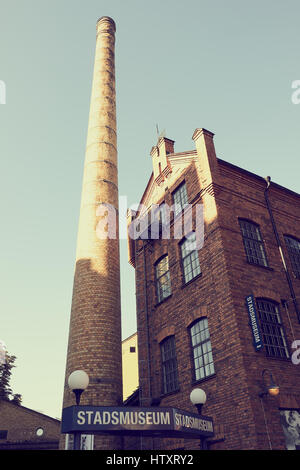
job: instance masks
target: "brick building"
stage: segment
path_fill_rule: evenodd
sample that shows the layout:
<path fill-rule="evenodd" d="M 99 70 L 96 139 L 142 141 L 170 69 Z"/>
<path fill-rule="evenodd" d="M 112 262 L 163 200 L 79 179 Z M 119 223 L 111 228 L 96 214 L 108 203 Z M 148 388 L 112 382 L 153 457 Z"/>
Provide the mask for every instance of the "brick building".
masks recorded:
<path fill-rule="evenodd" d="M 190 393 L 196 386 L 206 391 L 207 401 L 203 408 L 203 414 L 214 418 L 215 436 L 208 444 L 210 449 L 294 449 L 300 446 L 300 366 L 299 362 L 300 326 L 300 195 L 271 181 L 217 158 L 212 133 L 204 129 L 196 129 L 193 135 L 196 150 L 174 153 L 174 141 L 161 136 L 151 151 L 153 171 L 141 200 L 140 212 L 128 212 L 129 238 L 129 259 L 136 271 L 138 350 L 139 354 L 140 406 L 146 406 L 159 401 L 161 406 L 171 406 L 195 412 L 189 398 Z M 143 445 L 156 449 L 199 449 L 199 442 L 188 440 L 155 440 Z M 192 216 L 192 225 L 180 234 L 185 206 Z M 280 387 L 279 395 L 273 396 L 264 392 L 271 379 Z M 146 220 L 158 229 L 158 235 L 149 234 Z M 170 238 L 164 231 L 170 219 Z"/>
<path fill-rule="evenodd" d="M 123 402 L 135 392 L 137 388 L 139 383 L 138 374 L 138 365 L 137 342 L 137 332 L 122 340 L 122 356 L 123 394 Z"/>
<path fill-rule="evenodd" d="M 60 432 L 60 421 L 44 414 L 20 405 L 18 405 L 6 400 L 0 400 L 0 450 L 54 450 L 58 449 Z"/>

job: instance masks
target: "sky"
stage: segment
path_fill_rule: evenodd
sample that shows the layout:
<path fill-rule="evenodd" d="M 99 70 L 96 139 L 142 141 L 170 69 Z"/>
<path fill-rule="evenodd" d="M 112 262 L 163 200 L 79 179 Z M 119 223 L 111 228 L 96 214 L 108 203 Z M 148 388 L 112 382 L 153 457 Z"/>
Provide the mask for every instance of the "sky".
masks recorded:
<path fill-rule="evenodd" d="M 215 146 L 218 157 L 262 176 L 270 175 L 273 181 L 299 193 L 300 153 L 300 100 L 293 99 L 292 83 L 300 79 L 300 2 L 296 1 L 193 0 L 178 1 L 88 0 L 0 0 L 0 84 L 5 84 L 5 105 L 0 94 L 0 214 L 1 232 L 0 255 L 0 338 L 6 345 L 9 353 L 17 357 L 11 383 L 14 392 L 23 395 L 23 405 L 60 419 L 61 413 L 81 190 L 95 47 L 96 21 L 102 16 L 111 16 L 116 24 L 116 78 L 119 178 L 119 195 L 127 198 L 128 206 L 139 202 L 152 171 L 150 151 L 157 140 L 156 126 L 175 142 L 175 152 L 194 150 L 192 136 L 195 129 L 203 127 L 215 133 Z M 120 239 L 121 255 L 122 330 L 124 339 L 136 331 L 134 271 L 127 261 L 127 241 Z"/>

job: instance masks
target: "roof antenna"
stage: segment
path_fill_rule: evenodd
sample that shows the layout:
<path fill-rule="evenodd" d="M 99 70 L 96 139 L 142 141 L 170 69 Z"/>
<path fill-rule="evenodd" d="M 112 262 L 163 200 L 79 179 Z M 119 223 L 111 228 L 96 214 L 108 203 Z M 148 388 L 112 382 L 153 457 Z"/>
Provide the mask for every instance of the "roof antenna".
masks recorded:
<path fill-rule="evenodd" d="M 156 125 L 157 137 L 158 141 L 162 138 L 166 136 L 166 132 L 165 129 L 161 132 L 159 132 L 159 128 L 157 123 Z"/>

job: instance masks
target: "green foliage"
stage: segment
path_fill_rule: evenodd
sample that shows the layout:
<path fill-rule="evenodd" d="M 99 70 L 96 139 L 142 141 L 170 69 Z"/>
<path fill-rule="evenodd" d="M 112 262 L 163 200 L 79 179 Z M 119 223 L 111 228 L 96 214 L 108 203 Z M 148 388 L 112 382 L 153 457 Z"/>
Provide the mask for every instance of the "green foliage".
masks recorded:
<path fill-rule="evenodd" d="M 22 398 L 20 394 L 14 394 L 10 386 L 10 381 L 12 372 L 12 368 L 16 366 L 14 364 L 16 357 L 12 355 L 11 356 L 6 354 L 6 360 L 0 366 L 0 400 L 7 400 L 19 405 L 21 404 Z"/>

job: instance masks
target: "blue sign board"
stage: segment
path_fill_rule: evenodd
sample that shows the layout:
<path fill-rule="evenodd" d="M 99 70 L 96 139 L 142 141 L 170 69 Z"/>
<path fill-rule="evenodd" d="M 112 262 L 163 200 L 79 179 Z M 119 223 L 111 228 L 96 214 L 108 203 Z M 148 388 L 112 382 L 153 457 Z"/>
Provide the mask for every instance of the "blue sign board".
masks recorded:
<path fill-rule="evenodd" d="M 246 297 L 246 304 L 248 312 L 250 324 L 252 331 L 254 348 L 258 351 L 259 350 L 263 347 L 263 344 L 262 337 L 258 321 L 256 309 L 255 304 L 254 296 L 251 294 Z"/>
<path fill-rule="evenodd" d="M 61 433 L 69 433 L 80 432 L 86 434 L 93 434 L 106 432 L 116 434 L 143 434 L 151 436 L 178 437 L 192 438 L 203 437 L 212 437 L 214 434 L 212 418 L 168 407 L 115 407 L 83 406 L 71 406 L 63 409 Z"/>

